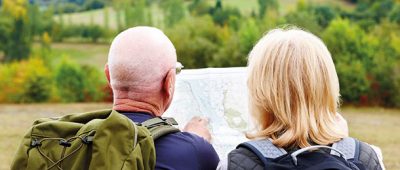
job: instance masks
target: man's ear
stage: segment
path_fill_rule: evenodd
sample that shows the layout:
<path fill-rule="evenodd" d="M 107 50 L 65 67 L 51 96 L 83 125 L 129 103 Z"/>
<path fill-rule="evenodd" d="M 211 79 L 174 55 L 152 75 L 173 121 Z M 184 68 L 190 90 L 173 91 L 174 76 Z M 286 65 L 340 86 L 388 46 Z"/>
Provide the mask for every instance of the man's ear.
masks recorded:
<path fill-rule="evenodd" d="M 174 92 L 175 80 L 175 76 L 176 78 L 174 70 L 171 69 L 167 74 L 165 78 L 165 80 L 163 84 L 163 89 L 166 95 L 166 97 L 168 100 L 172 100 L 172 97 Z"/>
<path fill-rule="evenodd" d="M 110 84 L 110 75 L 109 70 L 108 63 L 106 63 L 105 66 L 104 70 L 106 77 L 107 78 L 109 87 L 111 87 Z"/>

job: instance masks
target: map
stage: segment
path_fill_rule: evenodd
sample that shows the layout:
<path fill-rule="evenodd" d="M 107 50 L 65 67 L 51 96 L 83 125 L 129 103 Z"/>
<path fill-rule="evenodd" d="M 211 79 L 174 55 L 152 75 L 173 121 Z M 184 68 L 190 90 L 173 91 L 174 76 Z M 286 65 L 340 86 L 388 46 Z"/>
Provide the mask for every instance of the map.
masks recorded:
<path fill-rule="evenodd" d="M 174 97 L 170 107 L 164 115 L 167 117 L 173 117 L 179 122 L 181 130 L 193 116 L 204 116 L 208 118 L 210 123 L 209 126 L 212 136 L 212 143 L 218 154 L 222 159 L 240 143 L 246 141 L 244 133 L 248 130 L 249 121 L 247 101 L 247 89 L 246 85 L 247 73 L 246 68 L 241 67 L 237 68 L 209 68 L 203 69 L 183 70 L 177 77 Z"/>

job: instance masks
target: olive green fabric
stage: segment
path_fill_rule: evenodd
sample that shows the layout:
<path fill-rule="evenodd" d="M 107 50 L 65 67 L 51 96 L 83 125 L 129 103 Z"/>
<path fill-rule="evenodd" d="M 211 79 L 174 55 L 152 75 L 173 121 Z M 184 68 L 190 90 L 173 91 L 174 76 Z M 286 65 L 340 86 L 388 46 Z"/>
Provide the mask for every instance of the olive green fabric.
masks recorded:
<path fill-rule="evenodd" d="M 100 111 L 68 115 L 63 117 L 54 119 L 50 118 L 46 118 L 37 120 L 23 139 L 21 144 L 14 158 L 11 168 L 13 170 L 23 170 L 27 169 L 31 170 L 44 169 L 56 170 L 83 169 L 108 169 L 112 170 L 119 169 L 127 170 L 138 169 L 145 170 L 154 169 L 156 160 L 154 142 L 147 127 L 135 125 L 129 118 L 112 110 L 104 110 Z"/>
<path fill-rule="evenodd" d="M 156 117 L 151 119 L 150 119 L 142 123 L 141 124 L 149 130 L 152 136 L 154 141 L 158 139 L 158 138 L 167 134 L 172 133 L 178 132 L 181 131 L 173 126 L 174 125 L 178 125 L 178 123 L 172 118 L 168 118 Z"/>

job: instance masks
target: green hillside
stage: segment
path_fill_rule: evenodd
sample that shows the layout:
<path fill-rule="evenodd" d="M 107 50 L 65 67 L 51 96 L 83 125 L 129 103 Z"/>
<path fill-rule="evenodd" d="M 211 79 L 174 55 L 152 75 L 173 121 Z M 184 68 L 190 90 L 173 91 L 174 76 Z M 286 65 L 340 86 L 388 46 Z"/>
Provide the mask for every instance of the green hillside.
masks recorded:
<path fill-rule="evenodd" d="M 116 16 L 116 12 L 113 8 L 109 7 L 107 8 L 75 13 L 63 14 L 61 16 L 53 16 L 59 22 L 61 18 L 64 24 L 69 25 L 86 25 L 93 24 L 101 26 L 105 26 L 105 13 L 108 12 L 109 22 L 109 27 L 115 30 L 117 27 Z M 258 13 L 258 5 L 257 0 L 223 0 L 222 2 L 224 6 L 234 7 L 239 9 L 242 15 L 249 15 L 253 12 Z M 341 8 L 347 10 L 353 9 L 355 5 L 353 5 L 341 0 L 334 0 L 336 1 L 328 0 L 308 0 L 307 2 L 318 4 L 327 4 Z M 296 3 L 300 0 L 280 0 L 280 11 L 284 13 L 295 9 Z M 157 27 L 162 19 L 162 13 L 157 5 L 153 5 L 151 9 L 152 10 L 153 22 Z M 207 0 L 211 6 L 214 4 L 216 0 Z M 121 14 L 123 19 L 123 11 Z"/>

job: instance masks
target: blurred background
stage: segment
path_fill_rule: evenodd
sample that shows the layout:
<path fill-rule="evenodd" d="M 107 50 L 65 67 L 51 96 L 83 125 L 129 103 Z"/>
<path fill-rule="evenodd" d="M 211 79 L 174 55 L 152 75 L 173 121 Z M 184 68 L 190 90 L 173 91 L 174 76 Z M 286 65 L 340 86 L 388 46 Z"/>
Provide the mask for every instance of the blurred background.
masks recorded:
<path fill-rule="evenodd" d="M 112 96 L 103 73 L 104 64 L 106 64 L 109 45 L 118 32 L 133 26 L 144 25 L 154 26 L 162 29 L 173 42 L 177 50 L 178 59 L 186 68 L 229 67 L 246 66 L 247 55 L 258 39 L 272 28 L 297 26 L 318 35 L 326 44 L 332 55 L 339 76 L 343 106 L 341 111 L 349 123 L 351 135 L 360 139 L 377 145 L 382 148 L 387 169 L 400 169 L 400 132 L 400 0 L 0 0 L 0 129 L 0 162 L 6 162 L 0 165 L 0 169 L 8 169 L 20 139 L 35 119 L 41 117 L 58 116 L 68 113 L 111 107 Z"/>

